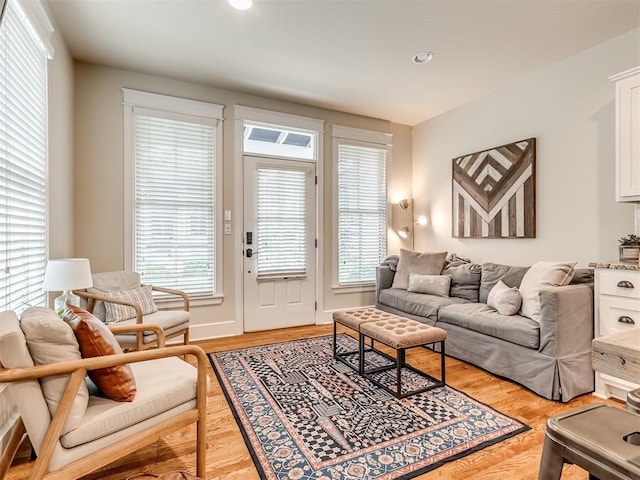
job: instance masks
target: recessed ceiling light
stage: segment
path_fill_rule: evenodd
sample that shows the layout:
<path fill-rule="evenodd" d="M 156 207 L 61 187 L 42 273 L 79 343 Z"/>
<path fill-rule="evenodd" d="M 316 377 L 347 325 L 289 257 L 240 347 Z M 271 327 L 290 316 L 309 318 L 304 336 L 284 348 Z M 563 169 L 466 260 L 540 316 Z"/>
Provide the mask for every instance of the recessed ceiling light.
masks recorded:
<path fill-rule="evenodd" d="M 253 0 L 228 0 L 230 4 L 230 5 L 239 10 L 245 10 L 249 9 L 252 5 L 253 4 Z"/>
<path fill-rule="evenodd" d="M 428 51 L 426 52 L 419 53 L 413 56 L 412 61 L 417 64 L 422 64 L 430 62 L 433 58 L 433 53 Z"/>

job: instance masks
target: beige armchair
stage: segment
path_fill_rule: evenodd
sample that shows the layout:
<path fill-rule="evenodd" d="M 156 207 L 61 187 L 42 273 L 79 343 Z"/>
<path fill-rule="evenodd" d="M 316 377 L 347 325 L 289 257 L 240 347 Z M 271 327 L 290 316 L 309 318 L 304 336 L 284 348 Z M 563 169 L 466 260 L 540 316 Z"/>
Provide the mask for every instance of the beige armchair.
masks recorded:
<path fill-rule="evenodd" d="M 201 347 L 188 345 L 78 359 L 34 366 L 33 340 L 26 341 L 24 319 L 20 324 L 14 312 L 0 312 L 0 383 L 7 383 L 37 457 L 29 479 L 65 479 L 78 478 L 192 423 L 197 423 L 196 448 L 197 476 L 205 478 L 206 456 L 206 424 L 207 358 Z M 128 364 L 134 375 L 137 390 L 133 401 L 118 402 L 100 395 L 85 379 L 87 371 Z M 50 393 L 41 382 L 45 379 L 59 379 L 63 374 L 69 377 L 63 385 L 57 408 L 51 414 Z M 51 318 L 44 318 L 44 339 L 48 338 L 48 330 L 60 328 L 61 319 L 51 310 Z M 132 329 L 153 328 L 158 338 L 162 343 L 162 331 L 155 326 L 143 326 L 133 325 Z M 194 355 L 197 368 L 178 357 Z M 22 425 L 18 425 L 15 440 L 22 436 Z M 78 400 L 83 396 L 89 392 L 78 412 Z M 69 421 L 73 416 L 74 424 L 70 430 Z M 5 474 L 0 468 L 0 480 Z M 122 331 L 126 327 L 118 326 L 117 330 Z"/>
<path fill-rule="evenodd" d="M 79 296 L 86 301 L 86 309 L 105 322 L 110 323 L 109 312 L 114 304 L 132 307 L 136 312 L 131 311 L 130 319 L 119 321 L 118 325 L 144 324 L 149 323 L 158 324 L 162 328 L 166 340 L 182 335 L 185 346 L 189 343 L 189 326 L 190 316 L 188 295 L 182 291 L 155 286 L 145 286 L 141 284 L 138 272 L 116 271 L 114 272 L 96 273 L 92 275 L 93 287 L 87 291 L 73 291 Z M 147 314 L 143 301 L 132 300 L 126 292 L 139 291 L 142 286 L 180 300 L 183 308 L 177 309 L 163 309 Z M 146 330 L 133 333 L 115 335 L 117 339 L 124 349 L 135 350 L 143 350 L 157 346 L 157 335 L 152 331 Z"/>

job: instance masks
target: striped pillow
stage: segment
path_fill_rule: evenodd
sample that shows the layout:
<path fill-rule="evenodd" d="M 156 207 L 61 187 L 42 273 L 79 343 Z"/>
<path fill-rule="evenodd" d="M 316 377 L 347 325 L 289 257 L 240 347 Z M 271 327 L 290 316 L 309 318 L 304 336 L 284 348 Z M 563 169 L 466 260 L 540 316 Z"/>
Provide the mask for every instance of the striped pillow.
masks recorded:
<path fill-rule="evenodd" d="M 105 293 L 106 296 L 114 299 L 130 301 L 139 304 L 142 310 L 142 314 L 145 315 L 157 312 L 158 310 L 157 306 L 153 300 L 151 286 L 144 285 L 131 290 L 123 291 L 116 291 Z M 106 310 L 105 323 L 109 324 L 116 323 L 135 318 L 136 314 L 135 308 L 128 306 L 104 301 Z"/>

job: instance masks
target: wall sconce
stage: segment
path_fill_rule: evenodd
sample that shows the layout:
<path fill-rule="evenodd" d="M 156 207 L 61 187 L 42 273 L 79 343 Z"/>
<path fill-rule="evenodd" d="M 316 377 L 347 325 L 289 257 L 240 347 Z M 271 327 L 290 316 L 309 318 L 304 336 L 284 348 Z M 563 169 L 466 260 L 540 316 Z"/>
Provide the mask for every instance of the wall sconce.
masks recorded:
<path fill-rule="evenodd" d="M 419 226 L 425 226 L 427 223 L 427 219 L 425 215 L 421 215 L 416 219 L 415 224 Z"/>
<path fill-rule="evenodd" d="M 409 237 L 411 233 L 410 228 L 407 226 L 403 226 L 396 232 L 401 238 L 405 239 L 409 238 Z"/>
<path fill-rule="evenodd" d="M 403 198 L 391 204 L 392 215 L 392 230 L 397 234 L 400 239 L 407 241 L 411 243 L 402 242 L 405 247 L 412 244 L 412 242 L 413 232 L 414 219 L 413 218 L 413 201 L 407 198 Z"/>

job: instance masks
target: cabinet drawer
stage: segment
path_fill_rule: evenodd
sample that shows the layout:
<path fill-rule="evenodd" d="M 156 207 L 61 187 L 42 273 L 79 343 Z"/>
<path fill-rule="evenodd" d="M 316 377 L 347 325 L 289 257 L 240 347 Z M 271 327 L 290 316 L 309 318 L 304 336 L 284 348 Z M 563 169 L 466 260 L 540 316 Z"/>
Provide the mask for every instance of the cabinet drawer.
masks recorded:
<path fill-rule="evenodd" d="M 601 294 L 614 295 L 622 297 L 635 298 L 640 298 L 640 271 L 617 270 L 612 269 L 599 271 L 598 287 Z"/>
<path fill-rule="evenodd" d="M 614 297 L 604 296 L 600 296 L 599 317 L 599 330 L 597 336 L 632 330 L 640 327 L 640 299 Z"/>

